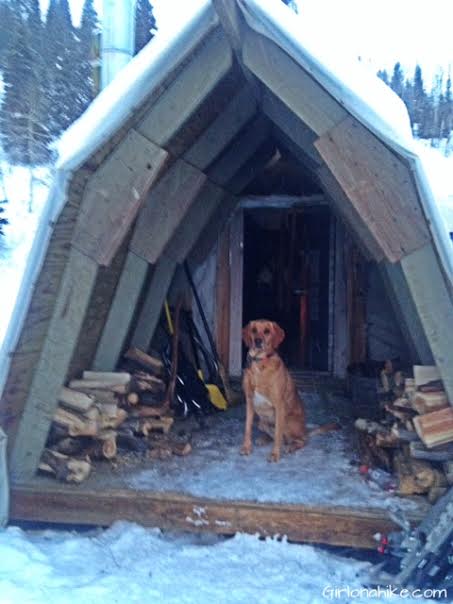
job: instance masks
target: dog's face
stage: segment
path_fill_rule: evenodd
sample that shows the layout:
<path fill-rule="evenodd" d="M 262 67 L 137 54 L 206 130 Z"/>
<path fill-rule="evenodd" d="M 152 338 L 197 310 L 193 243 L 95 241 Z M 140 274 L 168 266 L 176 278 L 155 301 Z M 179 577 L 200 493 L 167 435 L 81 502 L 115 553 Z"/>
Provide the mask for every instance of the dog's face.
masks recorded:
<path fill-rule="evenodd" d="M 261 351 L 267 353 L 277 349 L 285 337 L 285 332 L 277 323 L 266 320 L 256 320 L 248 323 L 243 329 L 242 335 L 245 345 L 251 350 Z"/>

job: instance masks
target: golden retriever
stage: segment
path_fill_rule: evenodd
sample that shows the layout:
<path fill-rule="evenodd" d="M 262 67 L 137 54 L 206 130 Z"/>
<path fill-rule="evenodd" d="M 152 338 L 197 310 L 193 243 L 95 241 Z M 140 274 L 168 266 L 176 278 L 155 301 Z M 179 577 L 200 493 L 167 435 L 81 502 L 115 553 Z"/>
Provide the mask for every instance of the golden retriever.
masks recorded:
<path fill-rule="evenodd" d="M 246 400 L 246 416 L 245 431 L 241 454 L 248 455 L 252 452 L 252 430 L 255 413 L 259 416 L 258 428 L 273 439 L 273 448 L 268 460 L 276 463 L 280 460 L 282 444 L 287 445 L 288 452 L 292 452 L 304 446 L 308 440 L 303 402 L 299 396 L 293 379 L 277 351 L 285 336 L 285 332 L 277 323 L 266 320 L 250 321 L 243 331 L 243 339 L 248 349 L 247 364 L 243 378 L 243 388 Z M 334 424 L 328 424 L 311 431 L 310 435 L 339 428 Z"/>

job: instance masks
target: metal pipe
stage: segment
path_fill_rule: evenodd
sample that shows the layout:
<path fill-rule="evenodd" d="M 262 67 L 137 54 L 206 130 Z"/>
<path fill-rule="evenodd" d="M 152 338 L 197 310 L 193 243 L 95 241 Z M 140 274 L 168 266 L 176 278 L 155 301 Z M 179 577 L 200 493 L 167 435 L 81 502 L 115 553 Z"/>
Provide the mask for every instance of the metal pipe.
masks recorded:
<path fill-rule="evenodd" d="M 134 12 L 135 4 L 134 0 L 103 0 L 103 19 L 101 53 L 101 88 L 103 89 L 114 79 L 117 74 L 130 60 L 134 53 L 135 32 L 134 23 Z"/>

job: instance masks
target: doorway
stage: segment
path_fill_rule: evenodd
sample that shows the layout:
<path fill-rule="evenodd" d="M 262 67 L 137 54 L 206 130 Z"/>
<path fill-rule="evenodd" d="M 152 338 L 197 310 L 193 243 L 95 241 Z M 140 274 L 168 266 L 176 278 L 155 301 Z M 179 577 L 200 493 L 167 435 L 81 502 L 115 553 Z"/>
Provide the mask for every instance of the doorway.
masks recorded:
<path fill-rule="evenodd" d="M 329 363 L 329 290 L 330 214 L 328 208 L 323 206 L 299 208 L 261 208 L 244 211 L 243 324 L 254 319 L 265 318 L 278 322 L 286 332 L 286 337 L 281 349 L 282 356 L 289 365 L 295 368 L 308 370 L 327 371 Z"/>

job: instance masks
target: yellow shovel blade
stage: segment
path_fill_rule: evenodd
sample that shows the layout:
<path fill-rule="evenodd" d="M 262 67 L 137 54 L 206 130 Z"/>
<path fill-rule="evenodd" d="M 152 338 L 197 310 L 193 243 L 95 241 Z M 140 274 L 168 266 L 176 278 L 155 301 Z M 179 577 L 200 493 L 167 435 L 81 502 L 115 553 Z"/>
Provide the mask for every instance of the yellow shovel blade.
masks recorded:
<path fill-rule="evenodd" d="M 220 410 L 226 410 L 228 405 L 226 400 L 222 393 L 217 385 L 213 384 L 205 384 L 203 374 L 201 370 L 198 370 L 198 374 L 200 378 L 204 383 L 208 391 L 210 401 L 214 406 Z"/>

